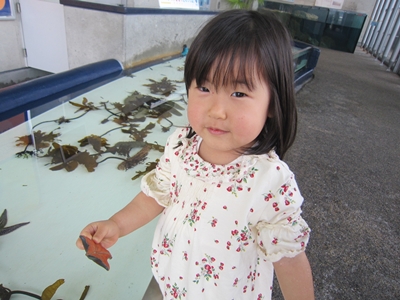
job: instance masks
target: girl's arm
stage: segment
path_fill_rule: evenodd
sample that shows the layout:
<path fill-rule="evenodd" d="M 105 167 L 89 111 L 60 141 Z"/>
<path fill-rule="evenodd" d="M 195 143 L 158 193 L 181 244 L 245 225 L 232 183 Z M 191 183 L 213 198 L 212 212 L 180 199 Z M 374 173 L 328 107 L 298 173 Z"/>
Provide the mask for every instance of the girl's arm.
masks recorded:
<path fill-rule="evenodd" d="M 97 243 L 101 243 L 106 248 L 111 247 L 119 238 L 128 234 L 146 224 L 152 220 L 163 211 L 164 207 L 160 205 L 152 198 L 146 195 L 141 191 L 132 201 L 108 220 L 94 222 L 88 225 L 82 230 L 80 234 L 94 240 Z M 83 244 L 79 238 L 76 243 L 78 248 L 83 249 Z"/>
<path fill-rule="evenodd" d="M 274 267 L 277 278 L 279 282 L 280 287 L 285 300 L 290 300 L 294 299 L 299 300 L 314 300 L 314 291 L 312 275 L 311 269 L 305 252 L 303 252 L 292 258 L 285 257 L 274 263 Z"/>
<path fill-rule="evenodd" d="M 130 203 L 121 210 L 112 216 L 110 220 L 114 221 L 118 226 L 120 231 L 120 237 L 124 236 L 146 224 L 152 220 L 162 212 L 164 208 L 163 206 L 159 205 L 155 199 L 146 195 L 141 191 Z"/>

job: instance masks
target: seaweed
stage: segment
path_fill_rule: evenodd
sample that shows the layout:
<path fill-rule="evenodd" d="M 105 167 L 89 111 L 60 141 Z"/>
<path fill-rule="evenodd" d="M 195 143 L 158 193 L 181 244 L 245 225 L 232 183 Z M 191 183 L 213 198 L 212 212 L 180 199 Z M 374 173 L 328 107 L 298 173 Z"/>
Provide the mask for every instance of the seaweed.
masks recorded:
<path fill-rule="evenodd" d="M 60 286 L 66 281 L 63 279 L 59 279 L 51 285 L 45 288 L 40 296 L 36 294 L 30 292 L 19 290 L 10 290 L 9 288 L 5 287 L 1 284 L 0 285 L 0 299 L 3 300 L 9 300 L 13 294 L 19 294 L 42 300 L 51 300 Z M 90 286 L 86 285 L 84 289 L 80 298 L 80 300 L 85 300 L 86 296 L 88 293 Z"/>
<path fill-rule="evenodd" d="M 30 223 L 31 222 L 27 222 L 16 224 L 8 227 L 4 227 L 7 225 L 8 218 L 7 217 L 7 210 L 5 209 L 0 217 L 0 236 L 11 233 L 17 229 Z"/>
<path fill-rule="evenodd" d="M 138 179 L 140 177 L 145 175 L 154 169 L 157 165 L 159 161 L 159 159 L 155 159 L 157 160 L 153 162 L 150 162 L 146 163 L 146 167 L 145 171 L 136 171 L 136 175 L 130 179 L 134 180 Z"/>
<path fill-rule="evenodd" d="M 52 142 L 56 140 L 56 138 L 60 136 L 60 134 L 58 133 L 53 133 L 54 130 L 49 133 L 41 132 L 40 130 L 32 133 L 32 134 L 19 137 L 18 138 L 16 142 L 16 146 L 25 146 L 25 149 L 23 151 L 16 153 L 17 158 L 18 157 L 22 157 L 26 158 L 28 155 L 32 156 L 36 154 L 36 152 L 44 148 L 45 148 L 49 147 Z M 27 151 L 28 146 L 34 146 L 34 151 Z M 56 130 L 60 128 L 55 129 Z"/>
<path fill-rule="evenodd" d="M 170 80 L 165 77 L 160 81 L 156 81 L 152 79 L 147 79 L 153 83 L 148 84 L 144 84 L 144 86 L 148 86 L 150 89 L 151 93 L 156 94 L 162 95 L 166 97 L 170 95 L 172 92 L 176 90 L 176 85 L 171 82 L 174 82 Z"/>
<path fill-rule="evenodd" d="M 79 142 L 81 147 L 82 147 L 86 146 L 90 144 L 93 148 L 95 151 L 99 152 L 103 151 L 100 149 L 103 147 L 107 148 L 106 147 L 110 145 L 107 143 L 107 139 L 103 138 L 99 136 L 95 135 L 92 134 L 92 135 L 84 137 L 84 138 L 78 141 Z"/>
<path fill-rule="evenodd" d="M 89 102 L 87 98 L 84 97 L 82 101 L 82 104 L 76 103 L 72 101 L 70 101 L 68 102 L 74 106 L 78 107 L 79 109 L 74 112 L 77 112 L 82 110 L 87 112 L 93 110 L 98 110 L 99 108 L 94 105 L 93 102 Z"/>
<path fill-rule="evenodd" d="M 60 125 L 64 123 L 69 123 L 73 120 L 79 119 L 80 118 L 87 114 L 89 110 L 88 110 L 84 112 L 84 113 L 77 117 L 71 118 L 66 118 L 63 116 L 57 119 L 53 120 L 51 120 L 43 121 L 33 126 L 32 129 L 33 129 L 42 124 L 54 122 Z"/>
<path fill-rule="evenodd" d="M 135 148 L 142 148 L 144 147 L 146 143 L 145 142 L 131 141 L 126 141 L 124 142 L 118 142 L 113 146 L 108 148 L 106 152 L 109 152 L 113 154 L 118 154 L 124 156 L 129 157 L 130 151 Z"/>
<path fill-rule="evenodd" d="M 93 172 L 98 164 L 96 160 L 98 156 L 96 155 L 90 155 L 87 151 L 83 152 L 78 151 L 77 147 L 69 145 L 60 145 L 54 142 L 53 144 L 53 148 L 49 148 L 48 153 L 43 157 L 52 157 L 51 164 L 59 164 L 49 169 L 53 171 L 64 169 L 70 172 L 76 169 L 79 164 L 83 164 L 86 168 L 88 172 Z"/>
<path fill-rule="evenodd" d="M 153 123 L 149 123 L 146 127 L 140 130 L 137 129 L 137 126 L 129 126 L 129 129 L 122 129 L 121 128 L 122 132 L 129 134 L 132 139 L 136 141 L 144 141 L 144 140 L 151 131 L 149 131 L 155 127 L 155 124 Z"/>
<path fill-rule="evenodd" d="M 49 164 L 53 165 L 48 169 L 55 171 L 64 169 L 69 172 L 74 171 L 80 165 L 84 165 L 88 172 L 93 172 L 101 162 L 111 159 L 123 160 L 117 167 L 121 170 L 127 170 L 145 162 L 149 152 L 153 150 L 163 152 L 164 147 L 156 143 L 150 143 L 146 141 L 157 125 L 162 132 L 168 132 L 174 125 L 171 118 L 175 116 L 180 117 L 185 108 L 176 102 L 183 100 L 169 100 L 177 96 L 170 94 L 177 90 L 177 83 L 182 81 L 173 81 L 165 77 L 160 81 L 149 79 L 150 83 L 143 86 L 148 86 L 153 94 L 161 95 L 160 99 L 152 95 L 141 94 L 137 91 L 130 92 L 126 98 L 121 103 L 108 101 L 102 101 L 96 105 L 83 96 L 82 103 L 68 101 L 72 106 L 77 107 L 75 113 L 82 111 L 83 113 L 74 118 L 61 117 L 57 119 L 44 121 L 37 124 L 32 128 L 32 133 L 28 135 L 19 137 L 16 142 L 16 146 L 26 146 L 23 151 L 16 153 L 16 157 L 23 157 L 36 156 L 40 158 L 51 158 Z M 110 129 L 101 135 L 90 133 L 77 141 L 78 146 L 61 144 L 58 138 L 60 133 L 51 132 L 33 131 L 34 128 L 44 123 L 54 122 L 58 124 L 67 124 L 76 119 L 82 117 L 92 110 L 103 110 L 110 114 L 100 121 L 99 125 L 107 123 L 111 121 L 119 125 L 114 128 Z M 105 136 L 116 129 L 130 137 L 131 141 L 120 141 L 111 146 Z M 148 162 L 144 171 L 137 171 L 134 180 L 152 170 L 157 162 Z M 94 154 L 91 154 L 90 149 L 81 150 L 77 147 L 91 146 Z M 107 157 L 97 160 L 106 154 L 116 155 Z M 144 125 L 149 118 L 154 120 Z M 136 153 L 132 157 L 131 152 L 135 149 Z"/>
<path fill-rule="evenodd" d="M 121 170 L 127 170 L 134 167 L 139 164 L 143 162 L 147 157 L 148 154 L 151 149 L 151 146 L 147 144 L 142 148 L 142 149 L 133 156 L 128 158 L 124 161 L 118 165 L 118 169 Z"/>

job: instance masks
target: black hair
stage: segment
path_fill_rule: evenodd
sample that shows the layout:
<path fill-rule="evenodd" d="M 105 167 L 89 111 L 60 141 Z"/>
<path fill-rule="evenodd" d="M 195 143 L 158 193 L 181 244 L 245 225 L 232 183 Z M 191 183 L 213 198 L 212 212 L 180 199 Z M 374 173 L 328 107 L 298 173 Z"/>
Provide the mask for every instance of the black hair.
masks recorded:
<path fill-rule="evenodd" d="M 269 115 L 263 129 L 257 137 L 253 146 L 248 149 L 243 149 L 245 154 L 264 154 L 274 149 L 281 159 L 294 141 L 297 127 L 297 113 L 295 104 L 294 77 L 291 37 L 286 29 L 278 19 L 269 11 L 262 12 L 245 10 L 229 10 L 219 14 L 208 22 L 201 30 L 191 45 L 185 64 L 184 77 L 187 93 L 194 79 L 199 87 L 212 75 L 211 80 L 215 87 L 236 84 L 242 80 L 251 91 L 255 81 L 254 74 L 258 75 L 260 79 L 266 82 L 270 90 Z M 195 134 L 192 128 L 187 137 L 191 137 Z M 211 69 L 216 71 L 211 75 Z"/>

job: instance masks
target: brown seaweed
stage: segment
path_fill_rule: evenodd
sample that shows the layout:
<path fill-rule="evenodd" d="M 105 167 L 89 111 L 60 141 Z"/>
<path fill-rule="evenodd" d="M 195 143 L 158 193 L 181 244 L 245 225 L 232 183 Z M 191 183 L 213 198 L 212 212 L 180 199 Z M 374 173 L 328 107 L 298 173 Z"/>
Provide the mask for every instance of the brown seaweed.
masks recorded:
<path fill-rule="evenodd" d="M 151 93 L 156 94 L 162 95 L 166 97 L 170 95 L 172 92 L 176 90 L 176 85 L 172 83 L 173 82 L 165 77 L 160 81 L 156 81 L 152 79 L 147 79 L 153 83 L 149 84 L 144 84 L 144 86 L 148 86 L 150 89 Z"/>
<path fill-rule="evenodd" d="M 136 175 L 130 179 L 134 180 L 138 179 L 140 177 L 145 175 L 154 169 L 157 165 L 159 161 L 159 159 L 155 160 L 157 161 L 151 162 L 146 163 L 146 167 L 145 171 L 136 171 Z"/>
<path fill-rule="evenodd" d="M 82 117 L 89 112 L 87 111 L 84 112 L 84 113 L 77 117 L 71 118 L 66 118 L 63 116 L 57 119 L 53 120 L 44 121 L 37 124 L 32 127 L 32 129 L 33 129 L 38 126 L 45 123 L 55 122 L 56 123 L 59 125 L 65 123 L 70 123 L 70 121 L 78 119 Z"/>
<path fill-rule="evenodd" d="M 51 164 L 59 164 L 49 169 L 53 171 L 64 169 L 70 172 L 76 169 L 79 164 L 83 164 L 86 168 L 88 172 L 93 172 L 98 164 L 95 160 L 99 157 L 96 155 L 90 155 L 87 151 L 83 152 L 79 152 L 77 147 L 69 145 L 60 145 L 57 143 L 53 143 L 53 149 L 49 148 L 48 153 L 43 157 L 52 157 Z"/>
<path fill-rule="evenodd" d="M 108 148 L 106 152 L 108 152 L 114 154 L 118 154 L 124 156 L 129 157 L 130 151 L 135 148 L 143 148 L 146 144 L 145 142 L 131 141 L 128 141 L 124 142 L 118 142 L 113 146 Z"/>
<path fill-rule="evenodd" d="M 144 129 L 138 130 L 136 124 L 133 125 L 135 126 L 129 126 L 129 128 L 127 129 L 122 129 L 121 128 L 122 132 L 129 134 L 132 139 L 136 141 L 143 141 L 155 126 L 155 124 L 154 123 L 150 123 L 143 128 Z"/>
<path fill-rule="evenodd" d="M 7 210 L 5 209 L 0 217 L 0 236 L 10 233 L 21 227 L 26 225 L 30 223 L 31 222 L 27 222 L 16 224 L 8 227 L 4 227 L 7 225 L 8 218 L 7 217 Z"/>
<path fill-rule="evenodd" d="M 72 101 L 69 101 L 70 104 L 79 108 L 76 112 L 83 110 L 84 111 L 98 110 L 99 108 L 94 105 L 93 102 L 89 102 L 87 98 L 84 97 L 82 101 L 82 104 L 76 103 Z"/>
<path fill-rule="evenodd" d="M 40 131 L 36 131 L 32 134 L 19 137 L 18 138 L 16 142 L 16 146 L 35 146 L 36 151 L 37 150 L 49 147 L 52 142 L 59 136 L 60 136 L 60 133 L 53 133 L 54 130 L 49 133 L 42 132 L 39 130 Z M 56 130 L 60 128 L 55 129 Z"/>
<path fill-rule="evenodd" d="M 3 300 L 10 300 L 11 296 L 15 294 L 19 294 L 31 297 L 36 299 L 43 300 L 51 300 L 58 289 L 65 282 L 64 279 L 59 279 L 51 285 L 45 288 L 40 296 L 36 294 L 27 291 L 17 290 L 10 290 L 9 288 L 5 287 L 1 284 L 0 285 L 0 299 Z M 84 290 L 80 298 L 80 300 L 84 300 L 89 290 L 90 286 L 86 285 L 88 286 L 85 286 Z"/>
<path fill-rule="evenodd" d="M 118 169 L 121 170 L 127 170 L 134 167 L 139 164 L 143 162 L 147 157 L 148 154 L 151 149 L 151 146 L 146 144 L 141 150 L 134 155 L 135 156 L 130 157 L 118 165 Z"/>
<path fill-rule="evenodd" d="M 107 139 L 96 135 L 92 135 L 84 137 L 84 138 L 78 141 L 79 142 L 81 147 L 88 146 L 86 145 L 91 145 L 95 151 L 99 152 L 103 151 L 100 149 L 103 147 L 107 148 L 106 147 L 110 145 L 107 143 Z"/>

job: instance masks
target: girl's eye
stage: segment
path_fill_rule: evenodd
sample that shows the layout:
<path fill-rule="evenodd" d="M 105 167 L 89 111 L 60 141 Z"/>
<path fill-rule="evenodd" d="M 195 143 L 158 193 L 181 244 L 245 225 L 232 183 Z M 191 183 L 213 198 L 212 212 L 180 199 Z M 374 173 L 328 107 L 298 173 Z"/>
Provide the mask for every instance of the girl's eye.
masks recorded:
<path fill-rule="evenodd" d="M 240 92 L 235 92 L 231 95 L 234 97 L 239 97 L 239 98 L 247 96 L 245 95 L 247 94 Z"/>
<path fill-rule="evenodd" d="M 209 90 L 205 87 L 198 87 L 198 89 L 202 92 L 209 92 Z"/>

